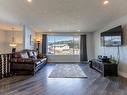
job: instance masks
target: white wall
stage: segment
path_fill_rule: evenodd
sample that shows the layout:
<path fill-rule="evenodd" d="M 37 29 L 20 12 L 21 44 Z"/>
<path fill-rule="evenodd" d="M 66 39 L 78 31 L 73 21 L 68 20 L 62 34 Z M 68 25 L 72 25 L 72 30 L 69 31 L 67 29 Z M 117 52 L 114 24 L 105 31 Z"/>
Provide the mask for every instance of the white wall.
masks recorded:
<path fill-rule="evenodd" d="M 3 53 L 10 53 L 12 48 L 8 45 L 11 43 L 12 39 L 12 31 L 2 30 L 0 30 L 0 54 Z M 16 45 L 17 43 L 16 50 L 18 51 L 22 49 L 23 49 L 23 43 L 22 45 L 23 41 L 22 35 L 23 35 L 22 31 L 15 31 L 14 34 Z"/>
<path fill-rule="evenodd" d="M 22 39 L 23 35 L 23 32 L 21 31 L 14 31 L 15 44 L 16 43 L 17 44 L 16 49 L 16 51 L 22 50 L 23 48 L 23 37 Z M 12 31 L 5 31 L 5 37 L 6 35 L 5 44 L 6 49 L 5 47 L 6 52 L 11 52 L 12 47 L 11 47 L 8 45 L 12 42 L 12 38 L 13 34 L 12 36 Z"/>
<path fill-rule="evenodd" d="M 78 55 L 60 55 L 62 56 L 58 55 L 49 55 L 48 58 L 48 62 L 80 62 L 80 56 Z M 93 39 L 94 41 L 94 37 L 93 33 L 85 33 L 87 35 L 87 50 L 88 60 L 93 58 L 94 56 L 94 43 Z M 69 36 L 76 35 L 85 34 L 83 33 L 67 33 L 63 32 L 65 33 L 45 33 L 43 34 L 52 35 L 59 35 L 68 36 L 71 35 Z M 39 35 L 37 36 L 41 38 L 42 37 L 42 33 L 38 34 L 40 33 L 36 34 Z M 41 53 L 41 48 L 42 48 L 40 44 L 40 51 Z"/>
<path fill-rule="evenodd" d="M 33 38 L 33 33 L 31 28 L 27 26 L 23 26 L 23 43 L 24 49 L 34 49 L 34 43 L 32 42 Z M 30 38 L 30 36 L 31 36 L 31 37 Z"/>
<path fill-rule="evenodd" d="M 5 38 L 5 32 L 1 30 L 0 31 L 0 54 L 5 52 L 5 40 L 6 36 Z"/>
<path fill-rule="evenodd" d="M 124 37 L 124 45 L 120 47 L 120 59 L 119 70 L 119 74 L 125 77 L 127 77 L 127 16 L 123 16 L 125 17 L 122 17 L 119 19 L 111 23 L 102 29 L 94 33 L 95 48 L 95 57 L 97 57 L 99 55 L 104 55 L 109 56 L 111 55 L 117 59 L 117 55 L 118 51 L 117 47 L 105 47 L 105 48 L 100 45 L 100 33 L 104 31 L 112 28 L 116 26 L 121 25 L 123 26 L 124 34 L 123 33 Z"/>
<path fill-rule="evenodd" d="M 48 58 L 48 62 L 80 62 L 80 56 L 76 55 L 49 55 Z"/>
<path fill-rule="evenodd" d="M 93 59 L 95 54 L 94 54 L 95 52 L 94 49 L 95 51 L 94 47 L 95 49 L 94 40 L 94 34 L 92 33 L 87 33 L 87 50 L 88 60 Z"/>
<path fill-rule="evenodd" d="M 33 43 L 34 39 L 33 41 L 35 35 L 34 34 L 31 29 L 31 28 L 25 26 L 24 28 L 23 26 L 23 31 L 14 31 L 14 35 L 15 41 L 17 45 L 16 47 L 16 51 L 19 51 L 25 49 L 34 49 L 34 41 Z M 12 51 L 12 47 L 9 46 L 10 42 L 11 44 L 12 39 L 12 35 L 13 35 L 12 31 L 8 30 L 0 30 L 0 54 L 5 53 L 10 53 Z M 32 38 L 31 37 L 32 42 L 30 45 L 30 34 Z"/>

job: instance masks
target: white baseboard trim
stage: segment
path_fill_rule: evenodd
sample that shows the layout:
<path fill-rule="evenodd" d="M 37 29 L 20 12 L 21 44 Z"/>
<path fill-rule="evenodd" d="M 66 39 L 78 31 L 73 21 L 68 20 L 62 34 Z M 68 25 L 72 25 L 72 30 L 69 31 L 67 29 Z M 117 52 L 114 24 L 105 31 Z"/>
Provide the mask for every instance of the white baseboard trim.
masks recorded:
<path fill-rule="evenodd" d="M 118 74 L 123 77 L 126 78 L 127 78 L 127 73 L 119 72 Z"/>

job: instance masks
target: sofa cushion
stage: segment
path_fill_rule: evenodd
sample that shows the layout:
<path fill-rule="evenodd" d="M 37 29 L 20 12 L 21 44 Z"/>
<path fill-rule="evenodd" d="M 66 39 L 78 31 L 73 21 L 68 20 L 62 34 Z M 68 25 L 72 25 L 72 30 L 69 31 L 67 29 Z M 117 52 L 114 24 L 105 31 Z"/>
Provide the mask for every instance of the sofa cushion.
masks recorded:
<path fill-rule="evenodd" d="M 28 52 L 21 52 L 23 53 L 19 53 L 21 54 L 21 58 L 29 58 L 28 54 L 26 53 Z"/>
<path fill-rule="evenodd" d="M 22 52 L 17 52 L 13 54 L 13 57 L 16 58 L 21 58 L 21 54 L 20 53 Z"/>
<path fill-rule="evenodd" d="M 30 58 L 34 60 L 36 58 L 34 56 L 30 56 Z"/>
<path fill-rule="evenodd" d="M 37 52 L 35 51 L 33 51 L 34 56 L 37 56 Z"/>
<path fill-rule="evenodd" d="M 34 51 L 33 50 L 34 58 L 37 59 L 37 53 L 38 52 Z"/>
<path fill-rule="evenodd" d="M 30 59 L 31 57 L 33 60 L 38 58 L 34 55 L 33 51 L 29 51 L 27 52 Z"/>
<path fill-rule="evenodd" d="M 29 58 L 30 56 L 34 56 L 33 52 L 32 51 L 28 51 Z"/>

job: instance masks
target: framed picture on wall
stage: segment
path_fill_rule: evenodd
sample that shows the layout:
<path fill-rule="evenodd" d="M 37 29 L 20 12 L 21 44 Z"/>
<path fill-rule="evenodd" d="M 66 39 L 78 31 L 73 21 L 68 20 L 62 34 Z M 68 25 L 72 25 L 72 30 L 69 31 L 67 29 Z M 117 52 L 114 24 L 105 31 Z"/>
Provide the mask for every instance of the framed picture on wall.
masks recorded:
<path fill-rule="evenodd" d="M 34 42 L 31 34 L 30 35 L 30 45 L 33 46 L 34 46 Z"/>

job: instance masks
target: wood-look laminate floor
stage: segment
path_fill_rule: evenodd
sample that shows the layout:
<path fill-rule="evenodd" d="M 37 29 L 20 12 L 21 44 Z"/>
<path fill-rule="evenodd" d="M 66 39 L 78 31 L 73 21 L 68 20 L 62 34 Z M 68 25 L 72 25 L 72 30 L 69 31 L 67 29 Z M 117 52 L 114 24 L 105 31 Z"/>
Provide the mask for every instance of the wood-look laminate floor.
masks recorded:
<path fill-rule="evenodd" d="M 89 78 L 48 78 L 49 73 L 51 72 L 55 65 L 56 64 L 48 64 L 43 68 L 34 76 L 15 76 L 5 79 L 0 80 L 0 95 L 127 95 L 127 79 L 120 77 L 104 77 L 99 73 L 94 70 L 89 68 L 88 65 L 82 64 L 80 64 L 81 67 L 85 73 L 88 77 Z"/>

